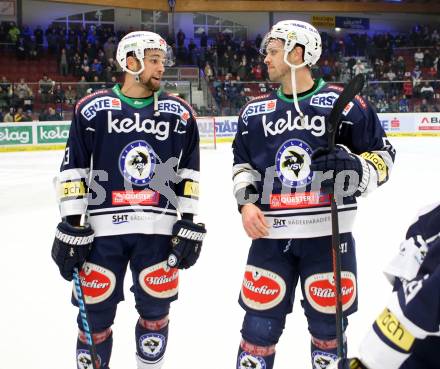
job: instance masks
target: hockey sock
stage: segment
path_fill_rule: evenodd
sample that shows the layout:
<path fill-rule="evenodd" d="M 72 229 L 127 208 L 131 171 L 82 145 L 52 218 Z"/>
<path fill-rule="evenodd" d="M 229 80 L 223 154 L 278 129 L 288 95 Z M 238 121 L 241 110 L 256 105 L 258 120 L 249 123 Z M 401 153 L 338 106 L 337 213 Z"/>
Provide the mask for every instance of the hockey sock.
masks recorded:
<path fill-rule="evenodd" d="M 137 321 L 135 332 L 136 337 L 137 363 L 138 369 L 160 369 L 163 364 L 163 359 L 168 339 L 168 315 L 163 318 L 158 320 L 148 320 L 141 318 Z"/>
<path fill-rule="evenodd" d="M 259 368 L 272 369 L 274 364 L 275 352 L 275 345 L 269 346 L 258 346 L 250 343 L 244 340 L 242 340 L 239 348 L 237 360 L 237 369 Z"/>
<path fill-rule="evenodd" d="M 97 333 L 93 333 L 93 338 L 99 363 L 96 364 L 99 369 L 109 369 L 109 363 L 111 355 L 113 341 L 111 328 L 107 328 L 106 330 Z M 92 364 L 91 357 L 87 340 L 85 333 L 83 331 L 79 330 L 76 353 L 77 365 L 77 369 L 93 369 Z"/>
<path fill-rule="evenodd" d="M 337 339 L 323 340 L 312 337 L 311 342 L 311 349 L 312 369 L 324 369 L 328 367 L 332 363 L 336 361 L 338 357 L 337 354 Z M 344 352 L 346 352 L 347 346 L 345 339 L 344 342 Z"/>

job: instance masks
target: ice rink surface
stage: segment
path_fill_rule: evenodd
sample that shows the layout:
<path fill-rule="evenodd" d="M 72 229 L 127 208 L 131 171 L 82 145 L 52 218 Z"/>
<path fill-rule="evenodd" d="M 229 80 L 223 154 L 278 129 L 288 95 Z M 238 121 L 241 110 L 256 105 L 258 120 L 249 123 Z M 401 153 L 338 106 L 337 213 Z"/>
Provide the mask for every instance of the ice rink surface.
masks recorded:
<path fill-rule="evenodd" d="M 58 170 L 63 151 L 0 153 L 1 290 L 0 339 L 0 369 L 75 369 L 76 317 L 77 309 L 70 304 L 71 285 L 62 279 L 50 256 L 55 227 L 59 219 L 52 181 Z M 232 153 L 229 144 L 222 144 L 215 150 L 202 150 L 201 205 L 199 220 L 205 222 L 208 230 L 199 262 L 192 269 L 181 272 L 179 300 L 171 307 L 170 334 L 164 369 L 233 369 L 240 338 L 240 330 L 243 313 L 237 302 L 250 241 L 241 228 L 241 221 L 232 195 L 231 174 Z M 390 181 L 367 198 L 361 199 L 354 233 L 357 243 L 359 302 L 359 311 L 351 317 L 348 331 L 349 355 L 356 355 L 358 344 L 367 329 L 384 306 L 391 290 L 381 271 L 388 260 L 397 252 L 399 244 L 418 209 L 440 199 L 440 138 L 390 138 L 397 151 L 397 157 Z M 286 328 L 277 348 L 276 369 L 310 368 L 309 349 L 310 344 L 307 325 L 300 306 L 301 292 L 297 290 L 294 312 L 288 316 Z M 128 290 L 130 285 L 129 272 L 125 281 L 126 300 L 119 304 L 114 330 L 114 342 L 111 369 L 128 369 L 136 367 L 135 360 L 134 328 L 137 318 L 132 295 Z"/>

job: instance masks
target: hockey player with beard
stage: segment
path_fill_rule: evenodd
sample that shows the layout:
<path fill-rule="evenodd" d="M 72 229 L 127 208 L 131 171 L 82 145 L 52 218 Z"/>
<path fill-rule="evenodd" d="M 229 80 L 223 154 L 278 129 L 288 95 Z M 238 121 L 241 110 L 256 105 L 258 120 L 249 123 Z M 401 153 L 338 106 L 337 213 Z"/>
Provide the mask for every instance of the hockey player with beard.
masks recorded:
<path fill-rule="evenodd" d="M 394 286 L 394 290 L 386 307 L 374 322 L 372 327 L 364 338 L 359 349 L 359 358 L 343 359 L 333 366 L 339 369 L 439 369 L 440 331 L 440 202 L 421 211 L 416 221 L 408 230 L 405 241 L 401 244 L 399 253 L 385 269 L 385 273 Z"/>
<path fill-rule="evenodd" d="M 357 294 L 355 244 L 351 232 L 356 212 L 356 197 L 366 195 L 388 180 L 393 165 L 395 153 L 382 128 L 377 115 L 367 101 L 358 96 L 345 107 L 342 123 L 336 138 L 337 145 L 334 150 L 327 150 L 327 138 L 326 122 L 335 101 L 341 92 L 342 88 L 312 78 L 310 67 L 319 61 L 321 53 L 321 39 L 317 30 L 308 23 L 292 20 L 277 22 L 265 37 L 261 46 L 270 80 L 282 84 L 278 90 L 253 100 L 243 107 L 239 115 L 238 128 L 233 145 L 234 160 L 233 171 L 234 194 L 237 199 L 244 229 L 252 240 L 239 299 L 239 303 L 246 312 L 241 330 L 242 338 L 235 367 L 242 369 L 250 367 L 272 369 L 274 364 L 275 348 L 284 328 L 286 315 L 292 311 L 295 287 L 300 278 L 303 297 L 302 305 L 308 321 L 308 328 L 311 335 L 311 359 L 313 368 L 323 369 L 336 359 L 337 348 L 335 316 L 335 299 L 332 266 L 331 237 L 332 233 L 329 194 L 334 191 L 337 196 L 341 244 L 344 329 L 347 325 L 347 316 L 357 311 Z M 350 174 L 355 180 L 337 188 L 336 184 L 344 182 L 345 174 Z"/>
<path fill-rule="evenodd" d="M 108 369 L 112 347 L 112 325 L 115 317 L 117 305 L 123 298 L 123 281 L 129 262 L 133 280 L 132 288 L 139 317 L 135 328 L 137 367 L 141 369 L 158 369 L 162 366 L 168 338 L 168 316 L 171 302 L 178 298 L 178 269 L 191 267 L 198 258 L 206 231 L 203 224 L 193 223 L 193 216 L 197 214 L 199 169 L 199 137 L 196 121 L 191 107 L 184 101 L 160 90 L 160 82 L 171 55 L 164 39 L 154 32 L 130 32 L 120 42 L 117 49 L 117 61 L 125 72 L 124 84 L 108 90 L 97 91 L 83 98 L 76 104 L 67 145 L 58 180 L 60 207 L 62 221 L 58 224 L 52 250 L 52 256 L 64 278 L 70 281 L 75 267 L 81 268 L 80 276 L 98 360 L 97 368 Z M 91 368 L 91 357 L 82 320 L 78 315 L 77 366 L 81 369 Z M 73 304 L 78 305 L 75 293 L 72 297 Z M 88 222 L 82 222 L 87 212 Z"/>

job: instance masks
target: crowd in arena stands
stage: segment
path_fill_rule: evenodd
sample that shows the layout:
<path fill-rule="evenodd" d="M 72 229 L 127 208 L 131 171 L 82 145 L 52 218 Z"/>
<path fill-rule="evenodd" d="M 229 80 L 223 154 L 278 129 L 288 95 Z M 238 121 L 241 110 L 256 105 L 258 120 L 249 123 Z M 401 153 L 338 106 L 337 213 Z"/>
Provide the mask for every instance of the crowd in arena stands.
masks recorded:
<path fill-rule="evenodd" d="M 376 34 L 344 33 L 337 37 L 322 32 L 323 52 L 319 64 L 312 69 L 315 78 L 322 77 L 325 81 L 345 82 L 356 74 L 363 73 L 369 82 L 364 92 L 380 112 L 440 111 L 440 30 L 435 28 L 418 25 L 405 34 Z M 9 82 L 6 76 L 0 77 L 0 119 L 26 120 L 34 109 L 36 97 L 40 103 L 33 116 L 41 112 L 40 118 L 61 116 L 63 107 L 72 107 L 77 100 L 96 89 L 113 86 L 117 82 L 120 71 L 115 58 L 117 42 L 126 32 L 121 31 L 115 32 L 107 26 L 93 26 L 68 30 L 57 26 L 50 26 L 44 30 L 39 26 L 32 30 L 28 26 L 18 27 L 13 23 L 2 22 L 0 26 L 0 43 L 6 43 L 15 49 L 17 59 L 37 60 L 45 53 L 58 60 L 58 73 L 73 83 L 58 83 L 45 74 L 43 66 L 38 84 L 32 89 L 24 79 Z M 195 65 L 200 68 L 210 85 L 215 103 L 207 107 L 201 107 L 201 113 L 235 114 L 255 94 L 268 92 L 278 86 L 267 82 L 267 72 L 263 56 L 258 52 L 263 38 L 259 35 L 253 40 L 237 40 L 228 33 L 219 33 L 211 40 L 204 32 L 195 39 L 187 39 L 183 30 L 178 30 L 175 37 L 167 37 L 167 42 L 172 46 L 176 65 Z M 48 109 L 56 110 L 54 115 Z M 247 81 L 257 81 L 253 85 Z"/>

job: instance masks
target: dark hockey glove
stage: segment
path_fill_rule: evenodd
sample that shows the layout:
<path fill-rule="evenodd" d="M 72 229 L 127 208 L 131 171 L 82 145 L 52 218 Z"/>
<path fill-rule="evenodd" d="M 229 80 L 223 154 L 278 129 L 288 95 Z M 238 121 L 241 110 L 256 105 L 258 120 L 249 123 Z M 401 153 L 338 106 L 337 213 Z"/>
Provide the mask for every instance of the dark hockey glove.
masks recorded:
<path fill-rule="evenodd" d="M 66 222 L 60 222 L 57 227 L 51 253 L 53 259 L 57 265 L 63 278 L 69 281 L 71 281 L 73 277 L 73 271 L 75 267 L 81 268 L 91 249 L 94 237 L 94 232 L 88 223 L 83 227 L 75 227 Z"/>
<path fill-rule="evenodd" d="M 201 223 L 196 224 L 188 220 L 183 219 L 178 221 L 174 224 L 172 232 L 173 236 L 171 240 L 172 248 L 167 261 L 168 266 L 183 269 L 188 268 L 195 264 L 200 254 L 203 240 L 206 233 L 205 225 Z"/>
<path fill-rule="evenodd" d="M 368 369 L 359 359 L 355 358 L 350 358 L 346 359 L 340 359 L 335 363 L 330 365 L 329 369 Z"/>
<path fill-rule="evenodd" d="M 331 179 L 325 179 L 321 185 L 321 191 L 326 194 L 337 193 L 338 190 L 342 190 L 347 191 L 349 188 L 349 176 L 343 176 L 337 177 L 340 172 L 349 171 L 355 172 L 358 176 L 357 188 L 353 188 L 354 191 L 348 191 L 347 195 L 351 192 L 355 196 L 359 196 L 366 189 L 362 187 L 364 170 L 360 157 L 352 153 L 344 146 L 340 145 L 336 145 L 332 151 L 327 148 L 321 147 L 314 151 L 311 158 L 312 160 L 310 167 L 311 170 L 315 172 L 320 171 L 324 173 L 333 169 L 333 175 Z M 337 179 L 345 182 L 343 183 L 337 183 Z"/>

